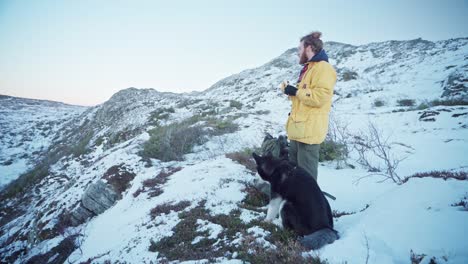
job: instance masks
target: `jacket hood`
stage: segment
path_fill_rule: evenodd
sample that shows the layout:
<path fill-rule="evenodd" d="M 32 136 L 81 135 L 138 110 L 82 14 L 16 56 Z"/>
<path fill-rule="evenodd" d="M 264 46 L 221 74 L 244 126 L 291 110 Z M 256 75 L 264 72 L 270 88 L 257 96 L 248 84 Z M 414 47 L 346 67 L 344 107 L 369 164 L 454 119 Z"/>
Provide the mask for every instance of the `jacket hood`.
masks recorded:
<path fill-rule="evenodd" d="M 315 62 L 324 61 L 328 62 L 328 56 L 323 48 L 322 50 L 321 48 L 321 51 L 313 56 L 308 62 Z"/>

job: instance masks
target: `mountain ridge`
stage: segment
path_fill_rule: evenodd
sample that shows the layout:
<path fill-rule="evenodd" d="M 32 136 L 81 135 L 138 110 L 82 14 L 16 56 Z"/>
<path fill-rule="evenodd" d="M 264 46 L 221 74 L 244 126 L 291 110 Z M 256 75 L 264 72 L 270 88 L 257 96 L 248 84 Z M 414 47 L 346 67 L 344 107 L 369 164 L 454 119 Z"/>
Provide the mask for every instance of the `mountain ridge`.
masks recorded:
<path fill-rule="evenodd" d="M 35 257 L 53 259 L 52 253 L 76 263 L 93 259 L 102 263 L 108 255 L 111 261 L 143 262 L 160 261 L 164 250 L 158 242 L 172 236 L 177 237 L 177 226 L 191 220 L 182 214 L 204 209 L 211 215 L 195 222 L 209 230 L 227 229 L 216 216 L 229 215 L 247 225 L 253 219 L 260 221 L 264 209 L 245 205 L 244 199 L 249 198 L 248 186 L 255 180 L 255 173 L 227 157 L 260 146 L 265 131 L 273 135 L 283 134 L 290 103 L 276 86 L 283 80 L 295 80 L 301 67 L 297 62 L 296 48 L 292 48 L 257 68 L 248 69 L 222 79 L 203 91 L 195 93 L 164 93 L 150 88 L 142 89 L 131 87 L 118 92 L 103 104 L 74 111 L 68 118 L 69 109 L 63 109 L 63 125 L 52 126 L 48 148 L 39 151 L 47 160 L 39 170 L 30 172 L 31 177 L 23 177 L 24 181 L 34 179 L 32 184 L 0 202 L 0 260 L 6 262 L 24 262 Z M 468 167 L 462 157 L 467 145 L 468 111 L 466 107 L 466 85 L 468 37 L 432 43 L 421 40 L 380 42 L 366 47 L 330 42 L 325 45 L 339 78 L 335 91 L 331 123 L 346 125 L 354 136 L 366 126 L 366 120 L 371 120 L 383 128 L 385 135 L 397 134 L 400 144 L 392 148 L 399 155 L 410 155 L 397 171 L 402 175 L 411 175 L 422 170 L 441 170 L 458 171 Z M 346 161 L 357 168 L 336 169 L 335 162 L 321 162 L 319 182 L 324 189 L 338 195 L 340 199 L 331 206 L 337 210 L 353 213 L 335 219 L 338 229 L 346 236 L 324 249 L 324 257 L 338 262 L 344 260 L 355 262 L 362 258 L 360 247 L 348 257 L 339 253 L 359 241 L 363 227 L 348 223 L 358 219 L 370 225 L 377 220 L 387 224 L 388 233 L 381 229 L 367 230 L 373 246 L 382 245 L 370 256 L 373 261 L 385 259 L 395 262 L 405 259 L 413 238 L 407 236 L 408 243 L 392 237 L 391 218 L 379 219 L 386 211 L 379 211 L 379 205 L 398 210 L 392 202 L 400 195 L 418 194 L 411 208 L 424 216 L 432 208 L 453 214 L 450 205 L 441 205 L 440 201 L 458 202 L 467 184 L 463 181 L 449 181 L 441 187 L 438 180 L 415 180 L 406 185 L 381 184 L 365 181 L 358 186 L 351 183 L 367 173 L 356 161 L 356 152 Z M 164 161 L 140 155 L 145 145 L 159 129 L 174 129 L 173 124 L 179 124 L 175 131 L 190 128 L 203 136 L 203 140 L 179 161 Z M 116 184 L 119 191 L 112 206 L 100 214 L 90 213 L 83 201 L 96 195 L 90 191 L 100 180 L 109 185 Z M 438 222 L 432 222 L 435 232 L 428 232 L 427 242 L 418 252 L 440 257 L 434 239 L 439 233 L 441 215 L 431 214 Z M 63 256 L 51 249 L 60 245 L 71 234 L 82 237 L 80 248 Z M 263 241 L 267 247 L 275 242 L 266 234 L 275 230 L 260 224 L 246 227 L 254 238 Z M 19 118 L 6 119 L 15 109 L 9 108 L 0 114 L 0 121 L 11 126 L 28 122 Z M 75 226 L 67 222 L 67 217 L 84 211 L 92 217 Z M 440 194 L 434 190 L 434 197 L 427 197 L 417 184 L 423 185 L 432 191 L 438 187 L 446 191 Z M 32 112 L 46 111 L 47 107 L 18 111 L 18 116 L 30 116 Z M 210 236 L 234 244 L 237 239 L 228 236 L 223 240 L 220 233 L 209 231 Z M 450 153 L 450 159 L 436 156 L 426 142 L 443 153 Z M 461 225 L 466 216 L 457 215 L 449 226 Z M 20 138 L 2 138 L 13 147 L 21 143 Z M 456 245 L 448 243 L 450 249 L 466 259 Z M 159 214 L 162 204 L 175 209 Z M 393 252 L 381 250 L 399 244 Z M 384 239 L 390 239 L 396 243 L 388 246 Z M 234 261 L 235 253 L 225 253 Z M 454 235 L 461 245 L 464 240 Z M 419 232 L 413 221 L 410 226 Z M 387 197 L 390 202 L 386 203 L 381 197 Z M 236 128 L 222 131 L 226 126 Z M 10 169 L 8 164 L 1 169 Z"/>

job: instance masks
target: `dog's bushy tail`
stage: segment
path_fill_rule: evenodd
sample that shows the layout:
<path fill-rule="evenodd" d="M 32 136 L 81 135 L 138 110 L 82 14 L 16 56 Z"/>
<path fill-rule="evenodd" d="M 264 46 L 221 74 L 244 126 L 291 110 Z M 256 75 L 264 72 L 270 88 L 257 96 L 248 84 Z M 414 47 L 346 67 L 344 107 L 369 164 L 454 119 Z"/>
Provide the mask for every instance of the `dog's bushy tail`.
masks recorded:
<path fill-rule="evenodd" d="M 324 246 L 325 245 L 333 243 L 333 242 L 339 238 L 337 231 L 334 230 L 329 228 L 325 228 L 317 231 L 309 235 L 307 235 L 300 239 L 299 242 L 306 248 L 310 250 L 313 249 L 318 249 Z"/>

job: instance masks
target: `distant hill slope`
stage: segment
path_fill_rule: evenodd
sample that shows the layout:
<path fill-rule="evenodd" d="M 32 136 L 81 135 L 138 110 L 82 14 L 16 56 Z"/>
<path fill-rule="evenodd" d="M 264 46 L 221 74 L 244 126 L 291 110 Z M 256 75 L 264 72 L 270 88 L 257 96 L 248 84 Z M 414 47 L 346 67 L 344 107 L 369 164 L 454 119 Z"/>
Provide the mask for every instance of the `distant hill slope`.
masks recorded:
<path fill-rule="evenodd" d="M 67 123 L 75 118 L 85 111 L 86 107 L 70 105 L 58 102 L 43 100 L 29 99 L 0 95 L 0 188 L 31 168 L 43 157 L 50 145 L 57 139 L 56 135 Z"/>

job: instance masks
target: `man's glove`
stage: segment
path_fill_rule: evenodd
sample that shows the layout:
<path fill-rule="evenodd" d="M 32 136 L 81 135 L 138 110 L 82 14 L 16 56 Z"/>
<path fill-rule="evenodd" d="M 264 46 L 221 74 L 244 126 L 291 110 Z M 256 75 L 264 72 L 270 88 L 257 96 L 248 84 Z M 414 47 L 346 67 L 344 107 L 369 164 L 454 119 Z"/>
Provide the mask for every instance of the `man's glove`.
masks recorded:
<path fill-rule="evenodd" d="M 289 81 L 286 81 L 286 80 L 282 82 L 279 86 L 279 87 L 284 94 L 285 88 L 288 84 L 289 86 Z"/>
<path fill-rule="evenodd" d="M 299 90 L 295 87 L 290 85 L 287 85 L 284 90 L 284 93 L 290 96 L 296 96 L 297 90 Z"/>

